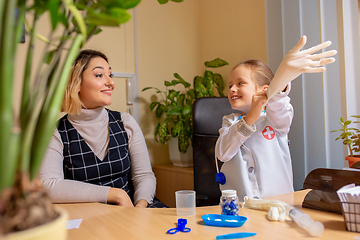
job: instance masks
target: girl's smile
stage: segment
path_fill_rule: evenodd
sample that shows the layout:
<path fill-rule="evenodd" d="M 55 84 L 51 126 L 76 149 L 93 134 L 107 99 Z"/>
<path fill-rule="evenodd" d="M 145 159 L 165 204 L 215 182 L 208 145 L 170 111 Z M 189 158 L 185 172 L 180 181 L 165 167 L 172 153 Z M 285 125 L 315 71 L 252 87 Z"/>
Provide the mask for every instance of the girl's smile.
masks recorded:
<path fill-rule="evenodd" d="M 252 100 L 252 96 L 257 92 L 257 88 L 256 84 L 252 81 L 251 76 L 252 70 L 245 66 L 241 65 L 236 68 L 231 72 L 230 77 L 228 98 L 231 105 L 232 109 L 240 110 L 245 114 L 247 114 L 251 107 Z"/>

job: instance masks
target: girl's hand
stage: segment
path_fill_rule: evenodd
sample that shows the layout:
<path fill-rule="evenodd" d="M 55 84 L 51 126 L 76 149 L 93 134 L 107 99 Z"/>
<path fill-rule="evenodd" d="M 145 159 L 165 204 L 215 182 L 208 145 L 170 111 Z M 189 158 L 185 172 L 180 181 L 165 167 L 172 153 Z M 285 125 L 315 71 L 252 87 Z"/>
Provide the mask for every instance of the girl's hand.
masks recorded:
<path fill-rule="evenodd" d="M 275 95 L 279 92 L 291 81 L 303 73 L 314 73 L 326 71 L 324 65 L 329 64 L 336 60 L 332 57 L 338 52 L 335 50 L 331 50 L 316 54 L 316 52 L 321 50 L 331 45 L 331 41 L 327 41 L 305 50 L 301 50 L 307 42 L 305 34 L 300 40 L 286 55 L 280 64 L 269 86 L 267 93 L 268 99 L 272 98 Z"/>
<path fill-rule="evenodd" d="M 130 207 L 134 207 L 134 206 L 130 198 L 127 193 L 123 190 L 119 188 L 110 188 L 107 199 L 108 204 L 109 203 L 115 203 L 116 205 Z"/>
<path fill-rule="evenodd" d="M 135 205 L 135 207 L 144 208 L 146 208 L 148 206 L 148 202 L 146 200 L 142 199 L 141 199 L 137 201 Z"/>
<path fill-rule="evenodd" d="M 263 111 L 264 105 L 267 102 L 266 89 L 263 90 L 258 92 L 252 96 L 252 102 L 250 110 L 246 115 L 244 118 L 244 122 L 245 121 L 247 125 L 252 126 L 256 120 L 260 117 L 261 112 Z"/>

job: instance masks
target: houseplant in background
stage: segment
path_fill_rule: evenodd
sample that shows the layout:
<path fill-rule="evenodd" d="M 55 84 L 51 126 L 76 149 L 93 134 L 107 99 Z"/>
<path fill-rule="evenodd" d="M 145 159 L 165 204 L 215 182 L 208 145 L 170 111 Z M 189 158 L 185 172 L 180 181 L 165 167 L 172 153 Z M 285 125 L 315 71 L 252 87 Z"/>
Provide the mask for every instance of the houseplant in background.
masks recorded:
<path fill-rule="evenodd" d="M 170 148 L 174 145 L 174 141 L 177 137 L 177 143 L 175 143 L 180 153 L 186 153 L 189 147 L 191 148 L 192 140 L 192 105 L 195 99 L 202 97 L 211 97 L 215 96 L 214 90 L 216 89 L 219 96 L 224 96 L 224 82 L 221 75 L 208 70 L 210 68 L 218 68 L 229 64 L 220 58 L 216 58 L 215 60 L 204 62 L 205 68 L 203 76 L 195 76 L 192 85 L 181 77 L 178 73 L 174 73 L 175 80 L 169 81 L 164 81 L 165 91 L 155 87 L 146 87 L 141 91 L 155 90 L 159 100 L 151 102 L 150 106 L 150 110 L 155 112 L 155 115 L 159 120 L 154 130 L 154 137 L 156 141 L 164 144 L 169 141 Z M 174 158 L 170 157 L 175 166 L 192 166 L 192 153 L 191 151 L 187 153 L 188 157 L 183 157 L 179 156 Z M 183 90 L 178 90 L 177 85 L 182 86 Z M 175 154 L 174 150 L 170 150 L 170 154 Z"/>
<path fill-rule="evenodd" d="M 354 153 L 360 152 L 360 130 L 357 128 L 351 127 L 349 126 L 353 123 L 360 123 L 360 121 L 352 121 L 350 120 L 344 121 L 343 117 L 341 117 L 339 122 L 342 126 L 342 128 L 336 130 L 330 131 L 333 132 L 341 132 L 340 136 L 335 139 L 336 140 L 342 139 L 343 140 L 343 144 L 347 147 L 349 155 L 344 158 L 349 162 L 349 168 L 353 164 L 358 161 L 360 161 L 360 155 L 355 155 Z M 356 118 L 360 118 L 360 115 L 353 115 L 350 117 Z"/>
<path fill-rule="evenodd" d="M 101 1 L 83 0 L 74 1 L 70 0 L 6 0 L 0 2 L 0 56 L 0 234 L 12 239 L 16 236 L 26 239 L 30 237 L 38 239 L 33 232 L 37 229 L 43 230 L 47 226 L 54 226 L 55 218 L 64 220 L 58 224 L 62 232 L 50 233 L 45 239 L 66 239 L 66 232 L 65 228 L 66 220 L 61 210 L 56 210 L 48 198 L 36 176 L 52 134 L 56 126 L 64 91 L 70 72 L 72 64 L 77 56 L 80 49 L 92 35 L 99 33 L 101 26 L 117 26 L 129 20 L 131 16 L 126 10 L 136 6 L 141 0 L 106 0 Z M 19 108 L 13 108 L 14 81 L 15 82 L 14 72 L 18 70 L 19 62 L 15 62 L 16 53 L 19 41 L 24 33 L 24 28 L 29 37 L 26 41 L 27 51 L 21 101 Z M 46 13 L 50 18 L 51 28 L 47 37 L 40 36 L 37 30 L 39 19 Z M 35 51 L 42 51 L 41 60 L 35 70 L 33 55 Z M 37 37 L 46 42 L 44 49 L 38 49 L 35 43 Z"/>

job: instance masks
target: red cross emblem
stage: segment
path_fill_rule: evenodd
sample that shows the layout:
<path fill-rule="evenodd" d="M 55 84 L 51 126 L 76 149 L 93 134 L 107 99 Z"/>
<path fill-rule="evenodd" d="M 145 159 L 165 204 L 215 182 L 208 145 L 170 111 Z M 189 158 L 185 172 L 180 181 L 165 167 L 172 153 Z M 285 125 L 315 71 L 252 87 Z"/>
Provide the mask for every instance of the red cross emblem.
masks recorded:
<path fill-rule="evenodd" d="M 275 136 L 275 132 L 271 126 L 266 126 L 264 130 L 262 132 L 262 136 L 263 134 L 264 138 L 268 140 L 272 140 Z"/>

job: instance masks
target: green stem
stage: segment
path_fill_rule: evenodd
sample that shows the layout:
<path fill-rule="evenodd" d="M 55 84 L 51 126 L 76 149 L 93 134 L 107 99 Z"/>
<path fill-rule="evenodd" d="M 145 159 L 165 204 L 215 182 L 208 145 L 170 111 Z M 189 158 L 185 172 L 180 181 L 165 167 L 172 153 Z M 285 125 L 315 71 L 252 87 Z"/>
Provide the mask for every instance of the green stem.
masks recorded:
<path fill-rule="evenodd" d="M 15 159 L 9 159 L 15 155 L 9 155 L 10 143 L 13 136 L 11 132 L 13 129 L 14 118 L 13 120 L 12 103 L 13 79 L 13 71 L 15 54 L 13 45 L 16 44 L 14 40 L 15 10 L 17 4 L 17 0 L 10 1 L 6 1 L 0 5 L 2 11 L 1 13 L 2 19 L 1 23 L 0 58 L 0 170 L 1 168 L 0 177 L 0 193 L 3 188 L 11 186 L 13 173 L 13 166 Z"/>
<path fill-rule="evenodd" d="M 21 109 L 20 113 L 21 125 L 23 127 L 25 126 L 28 118 L 28 114 L 32 112 L 29 108 L 30 100 L 31 102 L 30 95 L 30 81 L 32 64 L 33 58 L 34 46 L 36 38 L 37 29 L 39 16 L 35 12 L 33 22 L 33 27 L 31 31 L 31 35 L 29 44 L 28 45 L 27 57 L 26 59 L 24 75 L 23 86 L 22 94 Z"/>
<path fill-rule="evenodd" d="M 56 124 L 66 86 L 67 84 L 71 69 L 71 67 L 77 56 L 83 39 L 83 35 L 79 34 L 75 39 L 69 52 L 63 65 L 57 88 L 52 96 L 48 95 L 47 94 L 47 98 L 51 98 L 49 107 L 45 112 L 45 109 L 41 112 L 37 127 L 36 128 L 36 133 L 37 133 L 34 137 L 32 148 L 31 157 L 30 176 L 32 180 L 35 177 L 40 167 L 49 142 L 53 133 L 54 129 L 56 128 Z"/>

